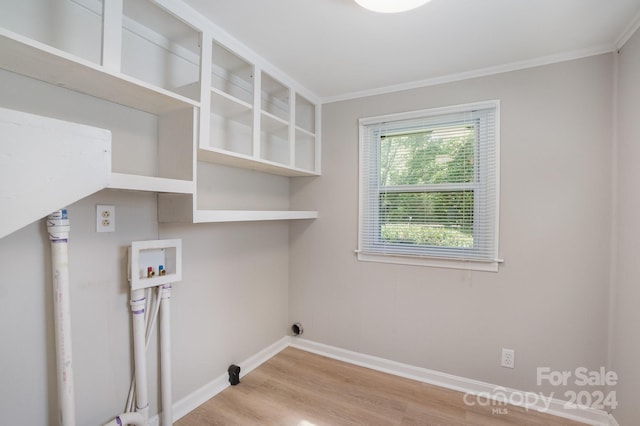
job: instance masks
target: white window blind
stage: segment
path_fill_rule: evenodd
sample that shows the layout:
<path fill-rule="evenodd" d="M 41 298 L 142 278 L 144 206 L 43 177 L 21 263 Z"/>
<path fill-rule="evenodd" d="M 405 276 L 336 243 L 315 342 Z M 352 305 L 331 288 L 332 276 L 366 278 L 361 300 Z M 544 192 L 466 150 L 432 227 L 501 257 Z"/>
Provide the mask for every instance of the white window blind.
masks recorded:
<path fill-rule="evenodd" d="M 360 119 L 360 192 L 359 257 L 363 260 L 381 260 L 379 256 L 398 258 L 425 258 L 492 263 L 497 265 L 499 153 L 498 146 L 498 100 L 483 103 Z"/>

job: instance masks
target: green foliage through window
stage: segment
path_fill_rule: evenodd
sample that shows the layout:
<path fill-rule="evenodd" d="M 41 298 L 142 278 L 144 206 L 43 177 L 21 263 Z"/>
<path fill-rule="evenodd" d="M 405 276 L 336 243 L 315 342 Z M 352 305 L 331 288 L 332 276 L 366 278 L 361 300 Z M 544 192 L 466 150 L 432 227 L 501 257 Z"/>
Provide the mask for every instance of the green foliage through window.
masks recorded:
<path fill-rule="evenodd" d="M 358 260 L 496 271 L 498 266 L 499 170 L 499 100 L 396 113 L 360 119 L 359 199 Z"/>
<path fill-rule="evenodd" d="M 451 125 L 394 134 L 383 134 L 380 139 L 379 213 L 380 237 L 383 242 L 391 243 L 463 248 L 473 247 L 474 207 L 474 184 L 477 178 L 476 153 L 476 127 L 468 124 L 460 125 Z"/>

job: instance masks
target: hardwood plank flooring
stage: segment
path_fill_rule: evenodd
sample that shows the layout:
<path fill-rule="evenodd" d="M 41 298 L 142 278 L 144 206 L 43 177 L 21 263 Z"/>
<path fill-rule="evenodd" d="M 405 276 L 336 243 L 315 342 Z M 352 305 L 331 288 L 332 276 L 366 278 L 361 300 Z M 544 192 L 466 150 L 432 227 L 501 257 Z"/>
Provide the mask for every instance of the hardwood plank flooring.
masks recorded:
<path fill-rule="evenodd" d="M 239 385 L 229 387 L 178 421 L 177 426 L 224 425 L 334 426 L 341 425 L 501 426 L 514 425 L 539 426 L 577 426 L 581 423 L 513 406 L 500 406 L 501 412 L 492 412 L 496 407 L 467 406 L 464 402 L 462 393 L 356 366 L 293 348 L 287 348 L 244 377 Z"/>

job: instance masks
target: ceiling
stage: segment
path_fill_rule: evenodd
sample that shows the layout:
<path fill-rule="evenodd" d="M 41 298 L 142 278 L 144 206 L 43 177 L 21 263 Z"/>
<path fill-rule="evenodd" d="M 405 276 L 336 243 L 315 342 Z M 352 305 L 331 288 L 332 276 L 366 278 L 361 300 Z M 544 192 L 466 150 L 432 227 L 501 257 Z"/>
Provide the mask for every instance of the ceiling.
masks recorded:
<path fill-rule="evenodd" d="M 364 10 L 351 0 L 183 0 L 189 5 L 311 91 L 327 102 L 372 93 L 518 68 L 614 51 L 639 24 L 640 0 L 434 0 L 413 11 L 396 14 L 380 14 Z"/>

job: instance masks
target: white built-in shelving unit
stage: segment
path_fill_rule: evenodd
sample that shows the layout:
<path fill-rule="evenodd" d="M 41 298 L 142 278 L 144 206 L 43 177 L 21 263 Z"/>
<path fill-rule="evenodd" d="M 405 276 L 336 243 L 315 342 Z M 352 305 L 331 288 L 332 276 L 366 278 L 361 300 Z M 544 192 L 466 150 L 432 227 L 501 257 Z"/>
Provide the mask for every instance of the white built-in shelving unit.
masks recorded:
<path fill-rule="evenodd" d="M 0 106 L 37 110 L 41 114 L 112 130 L 112 169 L 109 188 L 159 192 L 159 220 L 198 222 L 301 219 L 317 217 L 315 211 L 288 211 L 288 202 L 248 205 L 241 201 L 237 207 L 212 203 L 226 178 L 208 182 L 209 176 L 232 172 L 228 168 L 246 170 L 250 198 L 252 183 L 259 179 L 278 182 L 288 188 L 288 177 L 320 175 L 320 106 L 316 98 L 230 36 L 177 0 L 26 0 L 0 7 L 0 69 L 85 95 L 86 102 L 102 102 L 103 108 L 114 110 L 131 119 L 117 121 L 82 110 L 74 96 L 54 88 L 58 102 L 70 104 L 69 108 L 58 108 L 54 101 L 39 103 L 35 92 L 30 103 L 24 100 L 0 99 Z M 235 185 L 234 192 L 245 190 Z M 265 176 L 256 178 L 256 172 Z"/>

